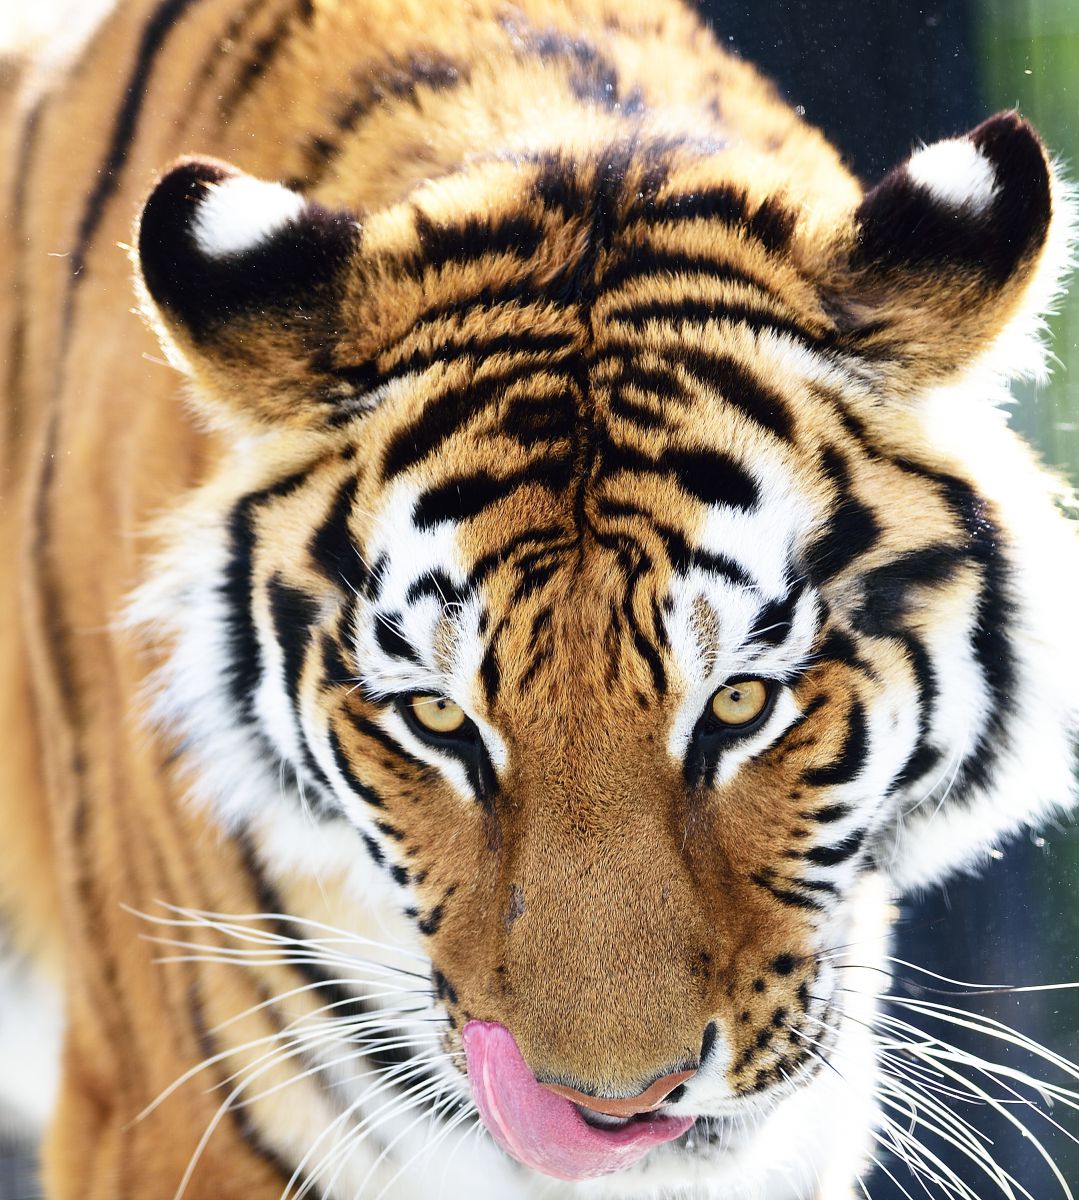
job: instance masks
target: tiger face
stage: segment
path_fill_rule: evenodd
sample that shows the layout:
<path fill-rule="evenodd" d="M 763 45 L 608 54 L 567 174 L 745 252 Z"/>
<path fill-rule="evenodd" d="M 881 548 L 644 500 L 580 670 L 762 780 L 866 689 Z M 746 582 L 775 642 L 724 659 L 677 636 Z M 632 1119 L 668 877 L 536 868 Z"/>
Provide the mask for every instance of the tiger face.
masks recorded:
<path fill-rule="evenodd" d="M 528 1166 L 570 1180 L 625 1169 L 662 1142 L 674 1156 L 818 1089 L 829 1051 L 848 1029 L 843 966 L 864 881 L 923 882 L 982 855 L 998 835 L 1066 800 L 1072 702 L 1045 649 L 1016 641 L 1016 623 L 1037 618 L 998 499 L 963 465 L 961 381 L 1021 316 L 1050 237 L 1054 186 L 1039 142 L 1019 119 L 1006 114 L 899 167 L 842 219 L 798 212 L 738 170 L 724 147 L 658 142 L 476 165 L 362 220 L 207 160 L 183 160 L 158 185 L 144 209 L 137 253 L 150 313 L 206 412 L 238 445 L 231 470 L 212 486 L 233 499 L 171 605 L 190 608 L 164 687 L 166 714 L 184 730 L 225 819 L 241 825 L 266 801 L 259 780 L 288 764 L 308 813 L 389 890 L 428 956 L 448 1050 L 469 1072 L 473 1097 L 497 1141 Z M 988 431 L 998 465 L 1023 487 L 1034 471 L 1004 433 Z"/>

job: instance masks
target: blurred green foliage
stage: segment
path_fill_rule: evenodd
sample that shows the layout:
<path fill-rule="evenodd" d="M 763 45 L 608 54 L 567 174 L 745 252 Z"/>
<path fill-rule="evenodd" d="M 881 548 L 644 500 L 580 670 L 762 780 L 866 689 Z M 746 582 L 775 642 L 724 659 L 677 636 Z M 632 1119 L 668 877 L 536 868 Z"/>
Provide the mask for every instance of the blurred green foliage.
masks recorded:
<path fill-rule="evenodd" d="M 1055 155 L 1062 159 L 1067 177 L 1079 185 L 1079 0 L 976 0 L 973 30 L 987 110 L 1016 107 L 1036 125 Z M 1040 447 L 1049 463 L 1066 471 L 1073 484 L 1079 484 L 1079 285 L 1073 276 L 1069 297 L 1051 321 L 1052 345 L 1057 359 L 1050 384 L 1040 387 L 1019 387 L 1015 424 Z"/>
<path fill-rule="evenodd" d="M 972 38 L 986 112 L 1015 106 L 1034 123 L 1061 164 L 1064 176 L 1079 188 L 1079 0 L 971 0 Z M 1045 851 L 1027 880 L 1028 895 L 1015 894 L 1011 936 L 1026 926 L 1038 984 L 1079 978 L 1079 828 L 1068 820 L 1035 840 Z M 1046 385 L 1019 385 L 1013 423 L 1040 448 L 1048 464 L 1060 469 L 1079 488 L 1079 274 L 1073 273 L 1065 300 L 1049 322 L 1054 360 L 1051 380 Z M 1012 1012 L 1001 1011 L 998 1015 L 1033 1034 L 1057 1051 L 1079 1063 L 1079 993 L 1058 992 L 1032 997 L 1029 1004 L 1014 996 Z M 1079 1179 L 1079 1148 L 1072 1139 L 1078 1134 L 1075 1114 L 1058 1111 L 1055 1115 L 1070 1133 L 1050 1136 L 1048 1143 L 1065 1177 L 1074 1186 Z"/>

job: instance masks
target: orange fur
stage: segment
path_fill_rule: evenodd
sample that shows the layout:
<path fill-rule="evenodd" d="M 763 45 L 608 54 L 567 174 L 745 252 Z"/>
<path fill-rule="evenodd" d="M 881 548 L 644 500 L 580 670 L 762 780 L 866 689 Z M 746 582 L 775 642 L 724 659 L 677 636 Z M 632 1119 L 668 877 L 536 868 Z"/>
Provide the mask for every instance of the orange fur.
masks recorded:
<path fill-rule="evenodd" d="M 525 329 L 597 358 L 621 344 L 640 367 L 672 371 L 697 401 L 651 434 L 615 413 L 610 364 L 569 385 L 544 354 L 499 399 L 506 408 L 525 390 L 554 406 L 571 389 L 583 424 L 601 416 L 644 463 L 682 449 L 783 463 L 814 526 L 826 525 L 840 489 L 818 469 L 829 446 L 849 459 L 851 495 L 876 513 L 880 533 L 858 568 L 965 536 L 941 495 L 885 455 L 866 455 L 854 428 L 937 471 L 963 470 L 900 405 L 882 413 L 873 385 L 906 399 L 960 373 L 1013 319 L 1042 252 L 1039 240 L 997 289 L 964 269 L 936 277 L 859 262 L 858 187 L 830 146 L 672 0 L 526 0 L 509 14 L 496 0 L 436 5 L 415 0 L 271 0 L 242 20 L 239 0 L 124 0 L 67 68 L 0 92 L 4 146 L 0 217 L 5 267 L 0 336 L 10 349 L 4 390 L 0 608 L 0 716 L 10 747 L 0 759 L 1 907 L 22 947 L 63 975 L 68 1017 L 62 1097 L 49 1140 L 47 1186 L 51 1200 L 170 1197 L 220 1098 L 186 1087 L 142 1122 L 135 1116 L 214 1046 L 207 1030 L 292 984 L 289 970 L 159 964 L 130 911 L 165 902 L 219 912 L 257 912 L 263 904 L 245 855 L 262 851 L 265 829 L 245 848 L 184 799 L 187 785 L 168 733 L 144 728 L 137 710 L 169 645 L 147 646 L 118 617 L 171 535 L 159 518 L 181 508 L 195 483 L 208 521 L 241 494 L 305 469 L 304 489 L 273 499 L 258 519 L 253 578 L 260 620 L 269 623 L 268 581 L 277 574 L 336 614 L 347 597 L 307 559 L 309 539 L 357 469 L 372 508 L 395 436 L 452 389 L 470 390 L 522 363 L 514 350 L 452 360 L 447 349 Z M 433 957 L 459 993 L 449 1012 L 507 1023 L 535 1070 L 616 1090 L 699 1053 L 702 1028 L 720 1011 L 733 1050 L 732 1087 L 747 1087 L 779 1053 L 754 1038 L 812 977 L 811 921 L 750 882 L 796 856 L 806 803 L 797 781 L 838 756 L 851 707 L 906 684 L 901 652 L 878 648 L 874 681 L 834 663 L 808 674 L 793 690 L 801 709 L 827 695 L 801 746 L 766 754 L 702 801 L 663 753 L 666 711 L 643 659 L 605 641 L 605 615 L 621 598 L 627 569 L 612 546 L 633 521 L 610 506 L 642 504 L 691 537 L 702 525 L 698 503 L 661 471 L 618 472 L 592 487 L 588 452 L 554 435 L 545 449 L 565 457 L 572 487 L 522 486 L 461 535 L 466 559 L 477 563 L 537 523 L 573 529 L 575 502 L 611 542 L 583 545 L 523 599 L 510 568 L 493 570 L 483 592 L 492 612 L 504 614 L 499 653 L 509 699 L 484 710 L 513 752 L 504 812 L 465 812 L 451 785 L 380 759 L 355 728 L 379 710 L 350 680 L 324 681 L 310 658 L 303 678 L 357 774 L 386 795 L 397 841 L 424 870 L 415 888 L 425 915 L 441 913 Z M 294 187 L 322 205 L 357 215 L 363 239 L 326 292 L 337 306 L 231 316 L 204 336 L 139 284 L 152 329 L 133 310 L 131 251 L 139 210 L 158 174 L 186 153 Z M 628 214 L 650 187 L 648 158 L 627 155 L 609 242 L 597 251 L 589 223 L 540 204 L 535 191 L 552 154 L 601 192 L 607 145 L 660 143 L 665 175 L 652 200 L 692 196 L 721 181 L 741 197 L 742 217 L 653 226 Z M 805 380 L 788 353 L 736 326 L 658 318 L 632 325 L 620 308 L 692 298 L 717 307 L 745 304 L 868 360 L 863 390 Z M 237 1123 L 223 1122 L 188 1187 L 186 1200 L 272 1200 L 282 1194 L 282 1165 Z M 690 349 L 731 357 L 797 414 L 798 440 L 780 445 L 681 366 Z M 543 234 L 533 255 L 509 249 L 428 265 L 426 236 L 466 214 L 541 222 Z M 528 470 L 536 444 L 492 443 L 487 428 L 464 421 L 434 461 L 417 462 L 410 477 L 425 487 L 468 472 Z M 351 366 L 387 375 L 408 362 L 424 363 L 421 386 L 401 389 L 371 413 L 329 430 L 309 396 L 330 397 Z M 676 273 L 603 292 L 603 272 L 649 251 L 706 257 L 732 266 L 729 279 Z M 316 919 L 357 920 L 345 880 L 274 879 L 289 910 Z M 538 53 L 537 35 L 599 43 L 617 78 L 618 102 L 598 103 L 586 57 Z M 589 307 L 550 303 L 544 290 L 579 266 L 595 293 Z M 934 615 L 967 602 L 978 581 L 972 566 L 933 595 Z M 657 568 L 631 603 L 642 626 L 661 602 L 670 573 Z M 253 1108 L 258 1127 L 287 1131 L 290 1110 L 268 1099 Z M 439 313 L 440 305 L 514 286 L 515 300 Z M 524 675 L 543 619 L 551 658 L 528 687 Z M 252 460 L 234 466 L 234 438 L 272 432 Z M 239 1023 L 231 1045 L 273 1032 L 265 1012 Z M 190 407 L 155 335 L 195 381 Z M 374 533 L 362 502 L 347 527 L 359 547 Z M 859 585 L 841 573 L 826 593 L 840 610 Z M 298 997 L 287 1013 L 311 1012 L 315 1001 Z"/>

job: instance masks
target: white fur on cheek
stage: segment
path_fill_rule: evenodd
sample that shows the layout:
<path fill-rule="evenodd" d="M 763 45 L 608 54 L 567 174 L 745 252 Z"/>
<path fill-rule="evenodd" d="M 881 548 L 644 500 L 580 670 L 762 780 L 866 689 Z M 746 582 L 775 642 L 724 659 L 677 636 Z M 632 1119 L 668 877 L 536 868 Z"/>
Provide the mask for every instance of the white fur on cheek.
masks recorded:
<path fill-rule="evenodd" d="M 929 192 L 940 203 L 953 208 L 965 207 L 980 211 L 988 207 L 998 191 L 996 175 L 992 165 L 968 139 L 951 139 L 932 144 L 916 152 L 907 163 L 907 173 L 915 184 Z"/>
<path fill-rule="evenodd" d="M 194 225 L 195 241 L 200 251 L 208 257 L 215 258 L 247 251 L 268 239 L 300 214 L 305 204 L 303 197 L 279 184 L 262 181 L 245 174 L 225 180 L 211 188 L 199 206 Z"/>

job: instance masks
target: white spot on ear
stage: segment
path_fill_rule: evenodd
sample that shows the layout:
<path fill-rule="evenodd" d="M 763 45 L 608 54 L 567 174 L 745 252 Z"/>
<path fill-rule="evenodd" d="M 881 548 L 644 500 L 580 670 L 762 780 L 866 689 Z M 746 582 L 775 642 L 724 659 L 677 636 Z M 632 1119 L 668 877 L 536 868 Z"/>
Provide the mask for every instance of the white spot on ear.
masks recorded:
<path fill-rule="evenodd" d="M 238 175 L 213 186 L 199 206 L 194 228 L 195 241 L 202 253 L 212 258 L 248 251 L 269 238 L 299 215 L 305 203 L 303 197 L 279 184 L 259 180 L 247 175 Z"/>
<path fill-rule="evenodd" d="M 990 204 L 997 192 L 997 180 L 995 171 L 989 160 L 968 139 L 951 139 L 934 143 L 914 153 L 907 164 L 908 175 L 915 184 L 929 192 L 940 203 L 953 208 L 967 207 L 979 213 Z"/>

